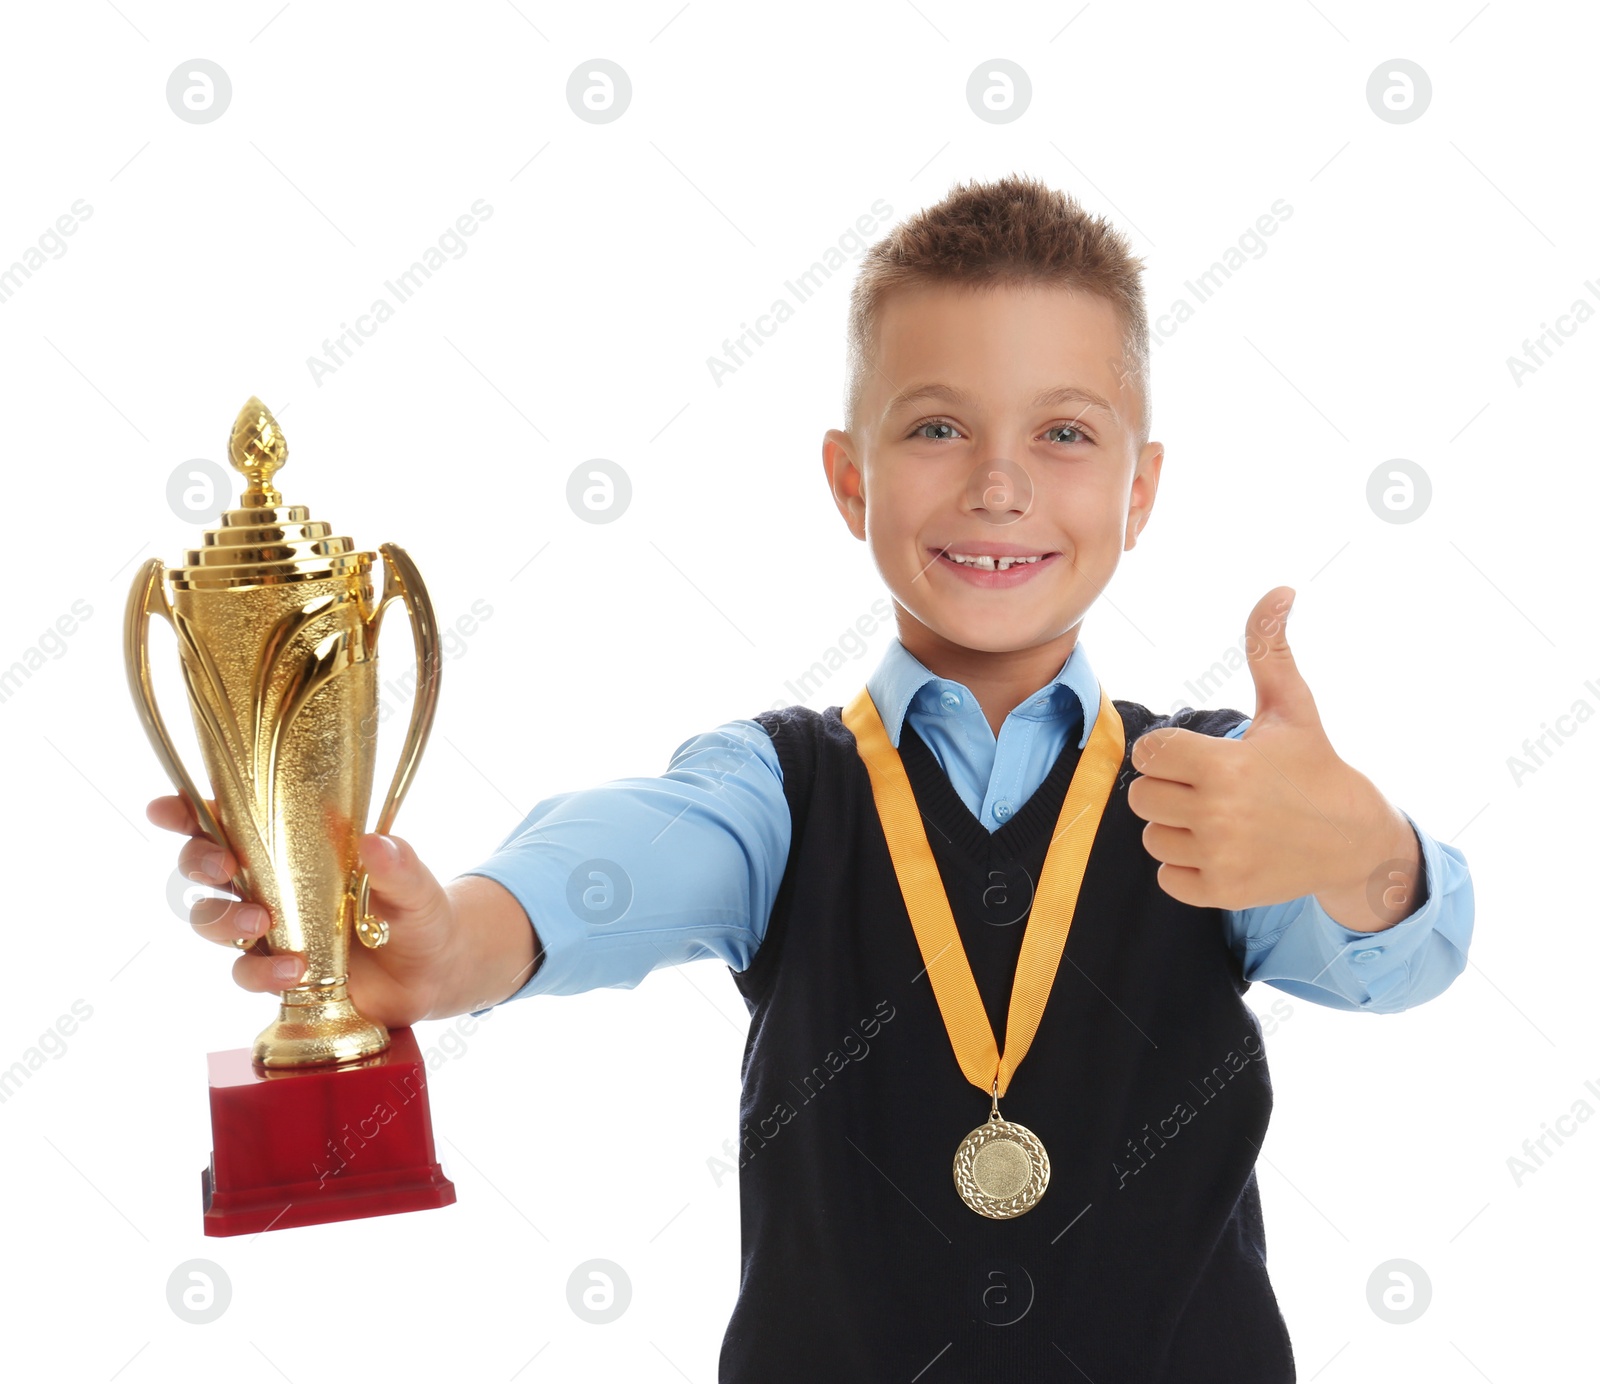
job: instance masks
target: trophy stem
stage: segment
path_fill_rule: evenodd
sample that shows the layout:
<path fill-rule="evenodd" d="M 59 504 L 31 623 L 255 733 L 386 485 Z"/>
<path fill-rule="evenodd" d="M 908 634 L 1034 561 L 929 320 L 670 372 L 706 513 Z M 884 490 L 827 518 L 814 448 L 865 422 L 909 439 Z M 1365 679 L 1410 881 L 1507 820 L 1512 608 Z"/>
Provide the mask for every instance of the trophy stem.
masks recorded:
<path fill-rule="evenodd" d="M 345 976 L 329 984 L 300 986 L 282 993 L 279 1016 L 256 1036 L 252 1049 L 252 1062 L 264 1068 L 302 1067 L 358 1060 L 383 1052 L 389 1046 L 390 1036 L 386 1026 L 361 1016 L 348 997 Z"/>

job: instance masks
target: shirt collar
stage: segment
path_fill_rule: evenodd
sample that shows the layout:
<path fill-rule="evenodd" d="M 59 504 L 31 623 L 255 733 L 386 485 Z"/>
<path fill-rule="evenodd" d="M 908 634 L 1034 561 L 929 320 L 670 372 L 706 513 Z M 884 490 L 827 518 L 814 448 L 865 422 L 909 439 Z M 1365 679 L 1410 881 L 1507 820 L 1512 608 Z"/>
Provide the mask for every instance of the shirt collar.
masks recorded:
<path fill-rule="evenodd" d="M 978 705 L 970 690 L 961 683 L 936 676 L 895 637 L 866 683 L 891 742 L 898 750 L 903 726 L 909 710 L 937 713 L 944 709 L 941 699 L 947 690 L 961 695 L 963 709 Z M 1099 710 L 1100 684 L 1089 663 L 1080 637 L 1068 658 L 1050 682 L 1019 704 L 1007 717 L 1043 720 L 1078 717 L 1081 722 L 1078 748 L 1086 745 Z"/>

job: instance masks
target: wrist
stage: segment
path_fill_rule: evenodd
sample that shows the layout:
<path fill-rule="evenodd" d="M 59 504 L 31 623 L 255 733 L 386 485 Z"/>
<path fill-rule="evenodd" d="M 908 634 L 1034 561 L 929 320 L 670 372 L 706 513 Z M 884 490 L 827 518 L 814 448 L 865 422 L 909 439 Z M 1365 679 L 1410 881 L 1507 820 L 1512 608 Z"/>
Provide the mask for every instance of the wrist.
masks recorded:
<path fill-rule="evenodd" d="M 465 873 L 444 886 L 451 904 L 452 924 L 447 933 L 446 950 L 435 969 L 435 987 L 427 1018 L 446 1018 L 494 1006 L 517 992 L 534 969 L 537 951 L 533 928 L 519 901 L 503 886 L 486 876 Z"/>
<path fill-rule="evenodd" d="M 1423 890 L 1423 867 L 1419 843 L 1409 820 L 1373 789 L 1376 805 L 1362 817 L 1362 824 L 1350 833 L 1351 846 L 1341 854 L 1342 860 L 1336 879 L 1316 893 L 1317 901 L 1333 920 L 1354 931 L 1369 932 L 1385 931 L 1414 912 Z"/>
<path fill-rule="evenodd" d="M 459 878 L 448 882 L 442 887 L 449 903 L 450 925 L 446 930 L 443 948 L 430 972 L 431 982 L 427 996 L 427 1008 L 424 1017 L 430 1020 L 448 1018 L 468 1011 L 457 999 L 458 982 L 465 970 L 469 946 L 468 932 L 470 911 L 462 906 Z"/>

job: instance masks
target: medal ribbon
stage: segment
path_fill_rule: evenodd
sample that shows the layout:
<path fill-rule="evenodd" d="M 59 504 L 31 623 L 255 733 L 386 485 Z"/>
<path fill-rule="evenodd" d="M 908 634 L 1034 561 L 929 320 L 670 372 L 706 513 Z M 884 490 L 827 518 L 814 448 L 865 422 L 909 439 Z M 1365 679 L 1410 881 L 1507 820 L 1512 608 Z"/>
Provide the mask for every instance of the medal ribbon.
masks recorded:
<path fill-rule="evenodd" d="M 986 1094 L 1003 1095 L 1035 1036 L 1062 956 L 1093 842 L 1124 755 L 1125 735 L 1120 715 L 1101 687 L 1098 716 L 1068 788 L 1029 912 L 1009 1002 L 1005 1053 L 1002 1058 L 956 925 L 904 766 L 867 688 L 862 687 L 842 713 L 867 768 L 876 805 L 899 884 L 952 1047 L 964 1076 Z"/>

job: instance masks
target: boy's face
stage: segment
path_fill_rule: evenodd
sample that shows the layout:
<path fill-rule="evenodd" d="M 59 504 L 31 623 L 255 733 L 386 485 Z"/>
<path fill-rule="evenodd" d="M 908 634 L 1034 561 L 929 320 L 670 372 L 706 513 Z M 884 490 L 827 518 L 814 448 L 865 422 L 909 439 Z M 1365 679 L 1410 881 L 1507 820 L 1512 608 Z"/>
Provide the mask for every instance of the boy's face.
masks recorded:
<path fill-rule="evenodd" d="M 924 661 L 933 653 L 1040 651 L 1052 677 L 1075 643 L 1077 628 L 1152 510 L 1162 459 L 1162 444 L 1139 442 L 1137 381 L 1129 376 L 1116 311 L 1104 298 L 1053 287 L 1005 286 L 995 288 L 925 287 L 897 290 L 886 301 L 872 370 L 852 430 L 829 430 L 824 441 L 824 464 L 836 502 L 854 534 L 865 541 L 895 599 L 901 641 Z M 952 556 L 1037 556 L 1004 572 L 959 564 Z"/>

